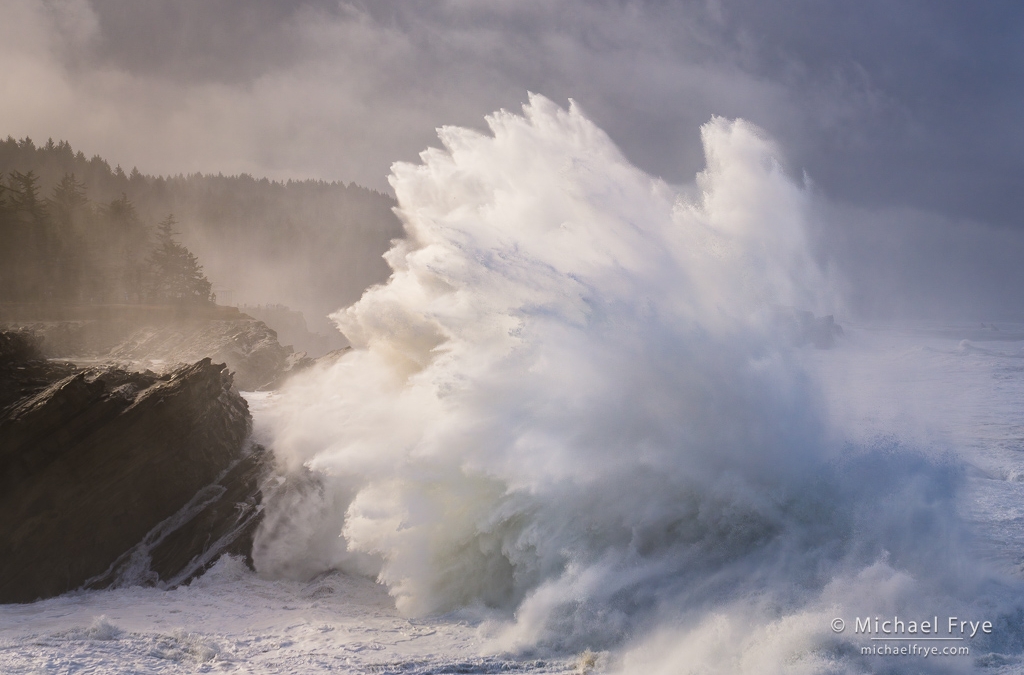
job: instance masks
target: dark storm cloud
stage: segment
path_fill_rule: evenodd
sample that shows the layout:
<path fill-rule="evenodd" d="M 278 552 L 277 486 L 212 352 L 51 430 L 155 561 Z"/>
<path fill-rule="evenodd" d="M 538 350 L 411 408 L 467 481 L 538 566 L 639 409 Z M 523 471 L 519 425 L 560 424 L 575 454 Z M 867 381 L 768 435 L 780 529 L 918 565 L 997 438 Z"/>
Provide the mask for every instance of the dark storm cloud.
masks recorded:
<path fill-rule="evenodd" d="M 666 2 L 509 0 L 433 2 L 286 0 L 7 0 L 7 26 L 0 25 L 0 134 L 66 137 L 77 146 L 153 173 L 201 170 L 340 179 L 386 190 L 389 166 L 437 143 L 434 128 L 445 123 L 483 128 L 483 115 L 499 108 L 517 109 L 530 89 L 562 103 L 571 96 L 641 167 L 672 182 L 688 182 L 703 164 L 697 128 L 714 114 L 751 119 L 780 141 L 795 176 L 805 171 L 823 195 L 869 220 L 873 209 L 915 212 L 914 236 L 948 227 L 1020 228 L 1024 194 L 1016 185 L 1024 171 L 1024 9 L 1011 2 L 968 3 L 876 0 L 840 4 L 807 0 Z M 860 227 L 844 215 L 846 230 Z"/>
<path fill-rule="evenodd" d="M 746 65 L 750 71 L 783 84 L 806 102 L 804 108 L 812 115 L 826 106 L 815 105 L 815 92 L 828 92 L 830 77 L 859 81 L 864 105 L 833 127 L 817 123 L 808 135 L 795 128 L 784 130 L 792 147 L 799 147 L 809 170 L 830 191 L 856 201 L 907 202 L 965 216 L 1018 224 L 1024 198 L 1014 186 L 1024 166 L 1024 130 L 1019 123 L 1024 105 L 1024 9 L 1012 3 L 874 2 L 850 3 L 750 3 L 734 7 L 735 24 L 753 35 L 757 33 L 755 57 Z"/>
<path fill-rule="evenodd" d="M 302 54 L 302 34 L 293 29 L 296 16 L 311 10 L 328 10 L 337 4 L 330 2 L 283 2 L 279 0 L 248 0 L 244 2 L 216 0 L 176 0 L 172 2 L 139 2 L 132 0 L 93 0 L 92 5 L 99 23 L 100 33 L 92 55 L 97 63 L 130 71 L 136 74 L 177 79 L 189 82 L 213 81 L 240 83 L 250 80 L 271 69 L 294 65 Z"/>
<path fill-rule="evenodd" d="M 272 124 L 238 120 L 257 127 L 264 147 L 239 148 L 255 166 L 371 183 L 381 188 L 390 160 L 413 157 L 432 137 L 434 126 L 447 123 L 480 125 L 482 115 L 500 106 L 517 107 L 528 89 L 559 99 L 574 97 L 645 169 L 674 181 L 687 180 L 701 163 L 695 128 L 713 114 L 747 117 L 781 139 L 796 167 L 806 169 L 827 193 L 857 202 L 912 205 L 1011 224 L 1024 205 L 1014 183 L 1024 165 L 1024 135 L 1018 122 L 1024 109 L 1024 41 L 1022 11 L 1010 3 L 865 2 L 825 3 L 802 0 L 711 2 L 361 2 L 255 0 L 181 0 L 139 3 L 128 0 L 93 0 L 98 33 L 88 46 L 64 56 L 66 67 L 107 69 L 181 88 L 182 104 L 203 95 L 202 87 L 223 86 L 223 106 L 271 103 Z M 323 161 L 324 141 L 357 156 L 359 162 Z M 277 78 L 305 82 L 297 90 Z M 323 117 L 309 111 L 320 105 Z"/>

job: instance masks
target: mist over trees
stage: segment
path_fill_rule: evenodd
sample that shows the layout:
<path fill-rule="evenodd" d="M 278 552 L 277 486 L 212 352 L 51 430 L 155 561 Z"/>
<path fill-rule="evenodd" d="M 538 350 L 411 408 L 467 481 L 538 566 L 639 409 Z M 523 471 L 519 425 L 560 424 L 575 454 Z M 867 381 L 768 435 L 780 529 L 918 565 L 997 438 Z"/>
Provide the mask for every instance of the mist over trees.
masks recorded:
<path fill-rule="evenodd" d="M 150 286 L 147 290 L 149 296 L 163 302 L 178 304 L 208 303 L 214 300 L 212 285 L 205 277 L 195 255 L 174 239 L 177 234 L 173 229 L 176 222 L 172 214 L 158 224 L 157 235 L 157 244 L 147 260 L 152 273 L 148 278 Z"/>
<path fill-rule="evenodd" d="M 0 257 L 0 292 L 4 301 L 48 300 L 79 303 L 144 302 L 207 302 L 215 296 L 223 304 L 281 303 L 304 312 L 313 329 L 329 330 L 325 315 L 356 300 L 367 286 L 385 281 L 391 272 L 381 256 L 402 232 L 392 197 L 351 184 L 304 181 L 277 182 L 248 176 L 201 175 L 151 176 L 113 166 L 100 156 L 87 157 L 64 140 L 37 146 L 32 140 L 0 139 Z M 179 281 L 158 280 L 173 270 L 194 285 L 186 292 Z"/>
<path fill-rule="evenodd" d="M 32 171 L 11 170 L 5 184 L 0 173 L 0 301 L 21 303 L 124 304 L 151 302 L 194 305 L 213 303 L 211 285 L 194 255 L 173 239 L 170 215 L 157 234 L 158 242 L 155 250 L 151 243 L 151 233 L 126 195 L 101 205 L 91 202 L 84 184 L 78 181 L 73 173 L 66 174 L 51 188 L 49 197 L 43 197 L 38 176 Z"/>

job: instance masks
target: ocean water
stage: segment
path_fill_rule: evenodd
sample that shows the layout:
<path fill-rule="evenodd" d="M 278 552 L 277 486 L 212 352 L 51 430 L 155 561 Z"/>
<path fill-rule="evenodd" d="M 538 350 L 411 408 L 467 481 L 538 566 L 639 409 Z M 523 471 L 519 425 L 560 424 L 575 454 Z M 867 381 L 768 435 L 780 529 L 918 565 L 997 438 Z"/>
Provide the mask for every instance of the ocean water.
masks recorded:
<path fill-rule="evenodd" d="M 1024 327 L 1007 324 L 868 326 L 849 322 L 832 350 L 794 342 L 794 309 L 844 317 L 840 285 L 819 267 L 807 240 L 812 193 L 783 170 L 776 146 L 751 124 L 715 118 L 701 129 L 708 165 L 691 187 L 672 187 L 637 170 L 582 113 L 534 96 L 521 115 L 502 111 L 488 118 L 491 134 L 444 127 L 441 148 L 426 150 L 418 164 L 395 164 L 391 178 L 408 235 L 387 254 L 393 277 L 333 317 L 356 349 L 295 379 L 279 393 L 250 395 L 258 439 L 274 449 L 279 466 L 254 549 L 256 574 L 229 558 L 189 586 L 170 591 L 136 588 L 77 593 L 25 606 L 0 606 L 0 670 L 7 672 L 484 672 L 742 673 L 1021 672 L 1024 633 L 1020 522 L 1024 473 Z"/>

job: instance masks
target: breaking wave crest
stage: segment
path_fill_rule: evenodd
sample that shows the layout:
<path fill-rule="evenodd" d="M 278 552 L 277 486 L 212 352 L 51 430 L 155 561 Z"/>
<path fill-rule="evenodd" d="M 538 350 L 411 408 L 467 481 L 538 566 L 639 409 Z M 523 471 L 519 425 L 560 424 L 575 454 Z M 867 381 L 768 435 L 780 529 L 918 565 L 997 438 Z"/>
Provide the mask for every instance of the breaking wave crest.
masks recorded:
<path fill-rule="evenodd" d="M 807 190 L 782 171 L 774 145 L 750 123 L 714 118 L 701 129 L 708 165 L 687 194 L 633 168 L 604 133 L 581 114 L 534 95 L 521 116 L 502 111 L 487 118 L 491 134 L 447 126 L 439 131 L 443 147 L 422 152 L 422 164 L 395 164 L 391 178 L 407 234 L 386 256 L 393 277 L 333 317 L 356 349 L 292 381 L 261 421 L 285 476 L 256 541 L 255 559 L 261 574 L 307 576 L 332 567 L 377 575 L 408 615 L 476 609 L 489 618 L 494 649 L 520 650 L 626 649 L 622 667 L 640 672 L 677 672 L 681 662 L 705 672 L 812 672 L 869 668 L 829 626 L 831 617 L 919 609 L 929 614 L 983 596 L 984 574 L 966 571 L 969 547 L 953 508 L 960 470 L 897 447 L 854 448 L 830 431 L 818 388 L 778 326 L 779 307 L 826 311 L 832 298 L 806 242 Z"/>

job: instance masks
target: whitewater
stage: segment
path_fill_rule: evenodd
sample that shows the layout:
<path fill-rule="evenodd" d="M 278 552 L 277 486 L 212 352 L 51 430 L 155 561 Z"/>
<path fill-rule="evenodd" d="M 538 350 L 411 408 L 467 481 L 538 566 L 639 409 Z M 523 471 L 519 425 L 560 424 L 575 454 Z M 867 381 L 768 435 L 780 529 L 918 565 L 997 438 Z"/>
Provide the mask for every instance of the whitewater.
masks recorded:
<path fill-rule="evenodd" d="M 579 111 L 533 96 L 520 115 L 502 111 L 487 117 L 488 133 L 447 126 L 417 164 L 397 163 L 391 176 L 406 234 L 386 255 L 393 276 L 332 317 L 355 348 L 296 377 L 277 393 L 249 395 L 257 440 L 273 450 L 278 472 L 266 485 L 264 520 L 254 544 L 255 573 L 228 556 L 191 584 L 170 591 L 136 587 L 74 593 L 33 604 L 0 606 L 0 671 L 13 673 L 184 672 L 316 673 L 488 673 L 492 672 L 725 673 L 1024 672 L 1024 586 L 1021 582 L 1024 501 L 1024 327 L 1010 324 L 878 326 L 849 322 L 833 349 L 819 350 L 799 339 L 799 311 L 844 316 L 843 284 L 813 250 L 814 188 L 788 174 L 774 143 L 747 121 L 714 118 L 701 128 L 707 165 L 691 186 L 671 186 L 633 167 L 607 136 Z M 854 630 L 864 617 L 939 622 L 942 632 L 900 637 Z M 968 654 L 885 655 L 863 651 L 883 644 L 968 648 Z M 991 624 L 963 641 L 946 629 L 949 617 Z"/>

